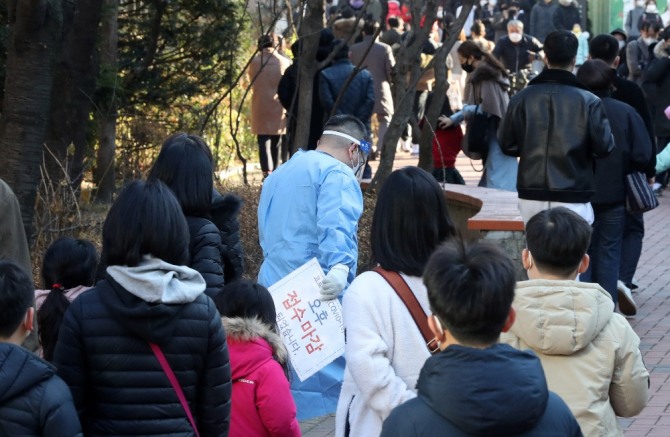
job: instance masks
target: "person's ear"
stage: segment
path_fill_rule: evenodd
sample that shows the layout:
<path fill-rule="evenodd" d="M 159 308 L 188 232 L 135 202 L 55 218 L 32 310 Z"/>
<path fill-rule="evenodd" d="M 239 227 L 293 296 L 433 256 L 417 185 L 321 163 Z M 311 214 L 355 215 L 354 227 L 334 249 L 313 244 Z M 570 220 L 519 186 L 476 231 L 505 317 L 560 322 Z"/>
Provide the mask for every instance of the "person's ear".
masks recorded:
<path fill-rule="evenodd" d="M 531 269 L 533 265 L 532 257 L 530 252 L 527 248 L 523 248 L 525 249 L 522 249 L 522 264 L 524 269 L 527 270 Z"/>
<path fill-rule="evenodd" d="M 613 68 L 617 68 L 619 66 L 620 62 L 620 58 L 621 57 L 617 56 L 614 61 L 612 65 Z"/>
<path fill-rule="evenodd" d="M 513 307 L 510 307 L 510 310 L 507 318 L 504 325 L 503 324 L 502 332 L 507 332 L 510 330 L 514 323 L 516 318 L 516 313 Z"/>
<path fill-rule="evenodd" d="M 31 306 L 26 312 L 26 314 L 22 324 L 23 327 L 28 333 L 34 330 L 34 322 L 35 308 Z"/>
<path fill-rule="evenodd" d="M 431 331 L 435 336 L 435 340 L 439 343 L 443 342 L 445 339 L 445 332 L 439 320 L 436 315 L 432 314 L 427 319 L 429 327 Z"/>
<path fill-rule="evenodd" d="M 588 254 L 584 254 L 584 255 L 579 265 L 578 270 L 578 274 L 584 273 L 588 268 L 590 263 L 590 258 Z"/>

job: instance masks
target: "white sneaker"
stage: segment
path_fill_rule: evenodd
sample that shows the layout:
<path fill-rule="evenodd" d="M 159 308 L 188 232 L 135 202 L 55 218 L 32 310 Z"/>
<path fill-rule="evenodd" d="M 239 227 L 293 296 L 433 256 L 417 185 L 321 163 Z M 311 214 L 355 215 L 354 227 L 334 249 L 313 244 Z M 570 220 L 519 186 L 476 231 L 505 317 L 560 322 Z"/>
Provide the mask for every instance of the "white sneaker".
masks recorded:
<path fill-rule="evenodd" d="M 621 313 L 627 316 L 634 316 L 637 312 L 637 307 L 633 299 L 631 291 L 620 279 L 617 283 L 617 298 L 619 306 Z"/>
<path fill-rule="evenodd" d="M 400 147 L 403 152 L 410 152 L 411 150 L 411 145 L 410 147 L 411 141 L 412 140 L 402 140 L 401 138 L 400 143 Z"/>
<path fill-rule="evenodd" d="M 419 145 L 417 144 L 412 144 L 411 151 L 411 155 L 414 156 L 418 156 L 419 154 Z"/>

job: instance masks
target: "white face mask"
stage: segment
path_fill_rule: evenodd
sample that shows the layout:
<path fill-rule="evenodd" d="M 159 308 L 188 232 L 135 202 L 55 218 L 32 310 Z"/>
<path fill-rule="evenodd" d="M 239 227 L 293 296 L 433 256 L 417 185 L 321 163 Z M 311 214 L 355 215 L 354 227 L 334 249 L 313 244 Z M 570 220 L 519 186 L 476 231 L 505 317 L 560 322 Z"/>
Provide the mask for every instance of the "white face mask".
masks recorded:
<path fill-rule="evenodd" d="M 359 183 L 362 181 L 363 177 L 365 161 L 362 157 L 362 155 L 359 149 L 358 148 L 356 153 L 357 157 L 357 162 L 355 165 L 352 157 L 352 161 L 351 159 L 352 170 L 356 178 Z"/>
<path fill-rule="evenodd" d="M 656 38 L 643 38 L 643 40 L 647 46 L 649 46 L 658 41 L 657 40 Z"/>
<path fill-rule="evenodd" d="M 640 7 L 641 8 L 645 6 L 645 1 L 637 1 L 636 3 L 636 7 Z"/>
<path fill-rule="evenodd" d="M 650 13 L 657 13 L 658 11 L 657 6 L 653 4 L 651 4 L 646 6 L 645 12 Z"/>
<path fill-rule="evenodd" d="M 489 5 L 493 7 L 497 5 L 497 0 L 489 0 Z"/>
<path fill-rule="evenodd" d="M 626 44 L 625 41 L 620 40 L 619 39 L 618 44 L 620 50 L 624 48 Z"/>
<path fill-rule="evenodd" d="M 514 32 L 516 33 L 511 33 L 509 34 L 509 38 L 513 43 L 517 43 L 521 41 L 522 37 L 522 34 L 518 33 Z"/>
<path fill-rule="evenodd" d="M 564 6 L 568 6 L 572 4 L 572 0 L 559 0 L 559 3 Z"/>

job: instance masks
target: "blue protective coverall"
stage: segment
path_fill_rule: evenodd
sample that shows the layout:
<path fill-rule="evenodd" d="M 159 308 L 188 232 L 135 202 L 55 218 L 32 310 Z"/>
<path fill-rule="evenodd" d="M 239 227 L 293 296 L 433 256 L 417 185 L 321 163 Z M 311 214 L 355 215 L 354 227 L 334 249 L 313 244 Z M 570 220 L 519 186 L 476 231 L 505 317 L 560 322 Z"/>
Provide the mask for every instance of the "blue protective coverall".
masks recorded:
<path fill-rule="evenodd" d="M 258 208 L 259 239 L 264 258 L 258 277 L 259 284 L 269 287 L 315 256 L 326 274 L 335 263 L 349 266 L 348 284 L 355 278 L 358 255 L 357 229 L 363 206 L 361 189 L 350 167 L 329 155 L 319 151 L 301 151 L 271 174 L 264 182 Z M 335 412 L 340 391 L 344 368 L 344 358 L 342 356 L 302 383 L 293 371 L 291 385 L 298 412 L 298 419 L 303 420 Z"/>

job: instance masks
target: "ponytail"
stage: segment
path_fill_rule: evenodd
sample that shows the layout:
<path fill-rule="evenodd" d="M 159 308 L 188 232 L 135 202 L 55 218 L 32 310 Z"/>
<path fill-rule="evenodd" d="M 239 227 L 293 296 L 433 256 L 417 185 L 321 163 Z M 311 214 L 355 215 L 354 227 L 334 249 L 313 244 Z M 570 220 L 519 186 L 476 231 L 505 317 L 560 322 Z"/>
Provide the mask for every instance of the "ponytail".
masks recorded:
<path fill-rule="evenodd" d="M 52 363 L 55 347 L 64 315 L 70 304 L 69 300 L 64 295 L 65 290 L 61 284 L 54 284 L 37 313 L 37 321 L 39 328 L 39 341 L 43 349 L 43 358 Z"/>
<path fill-rule="evenodd" d="M 92 243 L 86 240 L 74 239 L 70 237 L 62 237 L 51 244 L 44 255 L 42 266 L 43 287 L 51 289 L 37 313 L 37 320 L 39 328 L 39 338 L 45 360 L 52 361 L 62 321 L 70 303 L 69 299 L 65 295 L 65 290 L 80 286 L 88 286 L 93 285 L 98 261 L 97 253 Z"/>

